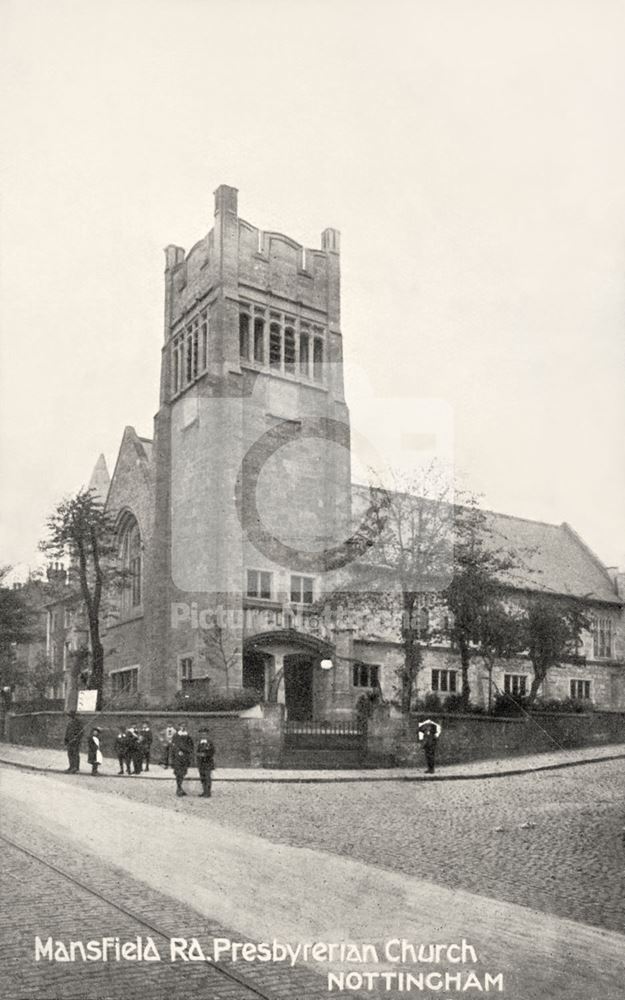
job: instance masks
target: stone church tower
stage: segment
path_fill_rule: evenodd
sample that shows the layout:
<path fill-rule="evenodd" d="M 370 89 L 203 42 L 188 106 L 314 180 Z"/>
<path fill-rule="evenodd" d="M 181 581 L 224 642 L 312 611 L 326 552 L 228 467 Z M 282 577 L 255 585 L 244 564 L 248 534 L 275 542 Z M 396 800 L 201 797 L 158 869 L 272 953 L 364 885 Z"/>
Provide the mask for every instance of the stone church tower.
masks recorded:
<path fill-rule="evenodd" d="M 156 417 L 152 462 L 154 473 L 154 517 L 149 550 L 145 557 L 145 666 L 142 687 L 157 699 L 172 698 L 182 680 L 210 675 L 212 688 L 254 685 L 270 697 L 280 686 L 279 671 L 287 669 L 295 714 L 312 714 L 313 676 L 324 647 L 297 631 L 297 613 L 318 599 L 323 587 L 323 553 L 347 538 L 350 520 L 349 415 L 343 397 L 339 232 L 323 230 L 320 249 L 308 249 L 279 233 L 263 232 L 238 217 L 237 190 L 224 185 L 216 189 L 213 229 L 188 252 L 173 244 L 166 248 L 164 337 L 159 410 Z"/>

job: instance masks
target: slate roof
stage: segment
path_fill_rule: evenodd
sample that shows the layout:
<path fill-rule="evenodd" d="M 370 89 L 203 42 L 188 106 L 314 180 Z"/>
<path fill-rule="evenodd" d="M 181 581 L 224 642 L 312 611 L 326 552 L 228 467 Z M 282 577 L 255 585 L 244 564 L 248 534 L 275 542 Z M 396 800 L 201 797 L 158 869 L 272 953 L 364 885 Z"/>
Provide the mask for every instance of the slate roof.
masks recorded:
<path fill-rule="evenodd" d="M 503 582 L 515 589 L 583 598 L 590 601 L 620 606 L 624 603 L 617 593 L 612 579 L 599 559 L 566 522 L 559 525 L 535 521 L 491 511 L 483 511 L 490 545 L 495 549 L 510 550 L 519 556 L 519 566 L 502 576 Z M 353 484 L 353 510 L 355 523 L 359 521 L 368 503 L 369 494 L 366 486 Z"/>
<path fill-rule="evenodd" d="M 508 548 L 520 554 L 523 565 L 506 576 L 511 587 L 585 598 L 589 600 L 619 605 L 623 602 L 616 592 L 613 582 L 604 566 L 573 529 L 565 522 L 559 525 L 525 519 L 489 511 L 484 514 L 495 547 Z"/>

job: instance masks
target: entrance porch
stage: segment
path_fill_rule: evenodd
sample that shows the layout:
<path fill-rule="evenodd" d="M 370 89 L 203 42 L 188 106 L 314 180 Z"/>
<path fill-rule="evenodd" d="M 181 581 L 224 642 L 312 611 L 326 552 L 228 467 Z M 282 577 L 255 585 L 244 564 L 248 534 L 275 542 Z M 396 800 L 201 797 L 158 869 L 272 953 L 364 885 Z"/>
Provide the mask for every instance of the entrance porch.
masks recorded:
<path fill-rule="evenodd" d="M 260 633 L 247 639 L 244 646 L 242 686 L 257 689 L 263 701 L 284 704 L 286 719 L 290 722 L 307 722 L 335 717 L 337 704 L 336 673 L 333 657 L 335 648 L 329 643 L 312 636 L 291 629 Z"/>

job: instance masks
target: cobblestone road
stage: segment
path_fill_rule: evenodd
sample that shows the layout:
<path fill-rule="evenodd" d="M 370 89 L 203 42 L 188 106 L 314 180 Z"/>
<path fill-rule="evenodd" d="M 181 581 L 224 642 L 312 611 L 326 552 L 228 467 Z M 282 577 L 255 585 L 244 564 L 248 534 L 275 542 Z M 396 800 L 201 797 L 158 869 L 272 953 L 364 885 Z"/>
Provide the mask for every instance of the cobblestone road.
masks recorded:
<path fill-rule="evenodd" d="M 313 847 L 414 876 L 625 933 L 625 765 L 621 760 L 556 771 L 475 781 L 415 785 L 396 783 L 297 785 L 216 784 L 214 797 L 209 801 L 189 797 L 181 801 L 173 796 L 173 784 L 144 781 L 140 777 L 100 783 L 86 776 L 80 780 L 99 790 L 194 814 L 210 813 L 212 821 L 258 834 L 277 843 Z"/>
<path fill-rule="evenodd" d="M 202 918 L 191 908 L 169 896 L 165 896 L 98 859 L 95 855 L 69 848 L 9 809 L 3 814 L 2 833 L 129 911 L 127 916 L 3 841 L 0 874 L 0 896 L 3 904 L 0 913 L 0 984 L 2 1000 L 119 1000 L 172 1000 L 179 997 L 192 1000 L 255 1000 L 255 994 L 242 985 L 225 978 L 213 967 L 203 963 L 169 964 L 169 937 L 202 935 L 201 941 L 219 937 L 245 941 L 241 934 Z M 34 960 L 34 941 L 38 934 L 44 941 L 50 933 L 58 940 L 98 940 L 108 936 L 125 940 L 152 936 L 163 962 L 58 963 Z M 224 967 L 276 1000 L 322 1000 L 328 995 L 324 978 L 302 966 L 292 969 L 276 965 L 246 963 L 244 970 L 224 960 Z M 144 926 L 135 916 L 164 932 L 165 937 Z"/>

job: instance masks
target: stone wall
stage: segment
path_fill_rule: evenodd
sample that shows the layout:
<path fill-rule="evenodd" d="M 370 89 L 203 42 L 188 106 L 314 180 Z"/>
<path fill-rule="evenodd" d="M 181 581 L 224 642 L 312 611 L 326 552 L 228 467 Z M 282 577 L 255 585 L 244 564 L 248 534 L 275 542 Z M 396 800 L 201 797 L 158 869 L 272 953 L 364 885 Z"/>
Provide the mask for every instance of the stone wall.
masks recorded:
<path fill-rule="evenodd" d="M 565 749 L 625 742 L 625 712 L 595 712 L 586 714 L 542 714 L 520 718 L 495 718 L 487 716 L 454 714 L 434 714 L 429 716 L 443 727 L 437 748 L 437 762 L 445 764 L 481 759 L 493 759 Z M 422 766 L 423 754 L 417 738 L 417 727 L 427 716 L 423 714 L 413 714 L 407 722 L 400 716 L 392 717 L 384 706 L 375 710 L 369 722 L 368 741 L 368 755 L 371 763 L 402 766 Z"/>
<path fill-rule="evenodd" d="M 625 713 L 595 712 L 584 715 L 540 714 L 531 718 L 511 719 L 459 714 L 438 714 L 431 716 L 443 726 L 437 753 L 438 763 L 448 764 L 480 759 L 494 759 L 580 747 L 625 743 Z M 207 724 L 216 747 L 217 767 L 280 767 L 282 757 L 284 707 L 278 704 L 260 706 L 243 713 L 185 713 L 184 717 L 193 739 L 197 740 L 200 726 Z M 366 766 L 423 766 L 423 756 L 417 737 L 417 725 L 427 716 L 414 714 L 407 722 L 400 716 L 392 716 L 387 705 L 375 709 L 369 721 Z M 20 715 L 10 714 L 6 720 L 5 740 L 17 744 L 62 749 L 67 717 L 63 712 L 37 712 Z M 113 741 L 120 725 L 140 724 L 147 716 L 134 712 L 103 712 L 96 715 L 81 715 L 86 735 L 96 720 L 102 731 L 104 757 L 113 757 Z M 176 723 L 181 715 L 172 713 L 155 713 L 148 716 L 155 736 L 153 758 L 155 764 L 160 758 L 159 733 L 171 722 Z"/>
<path fill-rule="evenodd" d="M 222 713 L 185 713 L 184 718 L 194 742 L 198 739 L 199 726 L 207 725 L 216 748 L 216 767 L 250 767 L 253 762 L 258 766 L 262 766 L 264 759 L 272 756 L 267 748 L 271 741 L 262 739 L 263 719 L 245 718 L 236 714 Z M 82 747 L 86 752 L 86 739 L 92 726 L 97 725 L 101 728 L 102 751 L 105 757 L 114 758 L 114 741 L 120 725 L 140 724 L 148 718 L 154 734 L 152 757 L 156 764 L 160 759 L 160 745 L 159 734 L 171 723 L 176 724 L 181 715 L 171 713 L 153 713 L 148 716 L 138 712 L 103 712 L 96 714 L 82 714 L 78 716 L 84 724 L 85 734 Z M 6 741 L 17 744 L 63 749 L 64 735 L 68 720 L 67 715 L 61 712 L 38 712 L 19 715 L 9 715 L 6 721 Z"/>

